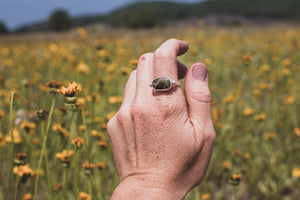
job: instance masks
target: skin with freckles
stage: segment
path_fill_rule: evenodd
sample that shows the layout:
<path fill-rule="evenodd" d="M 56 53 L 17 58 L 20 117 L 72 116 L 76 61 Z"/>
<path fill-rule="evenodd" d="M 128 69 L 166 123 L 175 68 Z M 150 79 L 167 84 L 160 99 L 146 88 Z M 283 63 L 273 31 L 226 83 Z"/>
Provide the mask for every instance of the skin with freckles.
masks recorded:
<path fill-rule="evenodd" d="M 202 181 L 206 173 L 214 145 L 215 135 L 210 113 L 210 103 L 211 97 L 208 85 L 208 72 L 206 66 L 201 63 L 195 63 L 189 69 L 177 60 L 177 56 L 184 54 L 188 49 L 188 43 L 173 38 L 163 43 L 155 52 L 142 55 L 139 60 L 137 70 L 132 72 L 125 88 L 124 99 L 119 111 L 108 123 L 108 130 L 112 146 L 115 163 L 119 177 L 120 183 L 110 199 L 183 199 L 188 192 Z M 177 86 L 168 91 L 161 92 L 155 91 L 148 84 L 157 77 L 168 77 L 172 80 L 185 77 L 185 96 L 181 88 Z"/>

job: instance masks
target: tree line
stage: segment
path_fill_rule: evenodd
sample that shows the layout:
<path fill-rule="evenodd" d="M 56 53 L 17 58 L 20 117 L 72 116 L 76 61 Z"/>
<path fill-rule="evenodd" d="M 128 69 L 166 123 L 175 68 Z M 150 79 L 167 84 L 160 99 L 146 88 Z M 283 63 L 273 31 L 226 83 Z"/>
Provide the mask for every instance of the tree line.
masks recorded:
<path fill-rule="evenodd" d="M 72 18 L 71 18 L 66 10 L 57 10 L 51 14 L 47 22 L 36 23 L 32 25 L 21 27 L 14 31 L 17 32 L 48 31 L 48 30 L 59 31 L 68 30 L 75 26 L 85 26 L 89 24 L 101 22 L 116 27 L 120 27 L 137 28 L 144 27 L 148 28 L 160 26 L 164 26 L 169 20 L 185 19 L 193 17 L 202 17 L 210 14 L 224 14 L 244 16 L 255 19 L 258 18 L 286 19 L 300 19 L 300 0 L 217 0 L 207 0 L 192 4 L 169 2 L 168 1 L 162 2 L 136 2 L 127 6 L 114 11 L 106 15 L 100 15 Z M 4 23 L 0 21 L 0 34 L 4 34 L 9 32 Z"/>

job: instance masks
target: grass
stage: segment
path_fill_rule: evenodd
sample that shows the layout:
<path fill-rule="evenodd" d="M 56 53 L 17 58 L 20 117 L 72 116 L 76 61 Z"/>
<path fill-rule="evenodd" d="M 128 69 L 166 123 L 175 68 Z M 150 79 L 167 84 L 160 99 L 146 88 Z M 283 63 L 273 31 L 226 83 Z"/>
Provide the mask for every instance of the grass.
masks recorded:
<path fill-rule="evenodd" d="M 299 27 L 285 24 L 233 28 L 227 27 L 211 27 L 199 24 L 199 26 L 187 27 L 183 30 L 169 29 L 130 31 L 126 30 L 106 32 L 87 31 L 81 28 L 69 33 L 54 35 L 10 36 L 0 40 L 0 199 L 20 199 L 34 196 L 35 184 L 39 176 L 36 199 L 73 199 L 77 198 L 109 199 L 118 182 L 106 129 L 107 122 L 118 109 L 122 100 L 123 90 L 129 75 L 136 67 L 138 57 L 144 53 L 154 51 L 162 42 L 171 37 L 189 41 L 190 51 L 179 59 L 188 66 L 197 61 L 206 63 L 209 69 L 210 86 L 213 98 L 212 111 L 217 137 L 215 148 L 208 173 L 203 183 L 188 194 L 186 199 L 287 199 L 296 200 L 299 196 L 300 181 L 299 177 L 300 159 L 299 155 L 300 127 L 299 113 L 300 107 L 299 92 L 300 78 L 300 31 Z M 74 80 L 82 90 L 76 97 L 81 106 L 74 110 L 67 106 L 63 95 L 57 94 L 53 114 L 51 114 L 52 94 L 45 84 L 51 80 L 60 81 L 65 86 Z M 72 133 L 85 140 L 81 148 L 71 144 Z M 45 121 L 39 118 L 36 111 L 41 109 L 48 113 Z M 17 154 L 22 152 L 28 154 L 25 159 L 18 160 Z M 47 138 L 44 152 L 42 149 L 45 127 Z M 14 91 L 14 100 L 11 101 L 11 91 Z M 13 152 L 13 158 L 6 152 Z M 10 110 L 14 110 L 14 114 L 10 116 Z M 10 121 L 14 122 L 11 129 Z M 73 187 L 79 192 L 74 193 Z"/>

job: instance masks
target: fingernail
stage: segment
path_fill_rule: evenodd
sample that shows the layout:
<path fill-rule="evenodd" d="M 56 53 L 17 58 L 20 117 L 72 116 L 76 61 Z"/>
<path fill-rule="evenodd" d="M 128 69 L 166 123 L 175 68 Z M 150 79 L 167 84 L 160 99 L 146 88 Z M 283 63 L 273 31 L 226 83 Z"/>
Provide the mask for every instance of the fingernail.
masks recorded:
<path fill-rule="evenodd" d="M 192 71 L 194 79 L 202 81 L 206 81 L 207 80 L 207 76 L 208 72 L 206 67 L 200 66 L 195 66 L 193 69 L 193 73 Z"/>

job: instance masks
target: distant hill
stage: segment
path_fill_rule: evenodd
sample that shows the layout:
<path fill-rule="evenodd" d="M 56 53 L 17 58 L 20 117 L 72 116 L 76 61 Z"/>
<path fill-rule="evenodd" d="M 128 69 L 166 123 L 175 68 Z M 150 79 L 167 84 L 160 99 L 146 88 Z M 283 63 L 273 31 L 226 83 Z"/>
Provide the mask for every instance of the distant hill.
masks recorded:
<path fill-rule="evenodd" d="M 153 2 L 137 2 L 116 10 L 106 15 L 100 15 L 77 17 L 73 19 L 74 23 L 74 26 L 86 26 L 95 23 L 104 23 L 116 27 L 122 26 L 131 28 L 164 26 L 168 21 L 182 19 L 187 19 L 193 17 L 203 17 L 207 15 L 235 15 L 255 19 L 259 18 L 280 19 L 300 19 L 300 0 L 208 0 L 193 4 L 181 3 L 177 3 L 165 1 Z M 49 30 L 47 22 L 41 22 L 23 26 L 15 30 L 15 32 L 22 32 L 45 31 Z"/>

